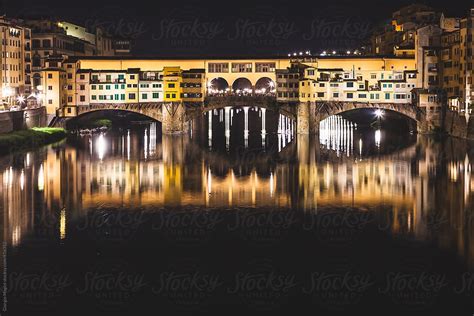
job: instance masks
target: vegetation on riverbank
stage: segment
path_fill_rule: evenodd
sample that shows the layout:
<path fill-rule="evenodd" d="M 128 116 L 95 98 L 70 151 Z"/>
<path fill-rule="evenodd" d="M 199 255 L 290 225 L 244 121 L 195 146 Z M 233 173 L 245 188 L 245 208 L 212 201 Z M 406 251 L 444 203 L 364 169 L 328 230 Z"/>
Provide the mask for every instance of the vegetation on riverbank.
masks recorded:
<path fill-rule="evenodd" d="M 62 128 L 58 128 L 41 127 L 18 131 L 3 134 L 0 135 L 0 155 L 10 153 L 14 151 L 25 149 L 34 148 L 59 141 L 66 137 L 66 131 Z"/>
<path fill-rule="evenodd" d="M 112 127 L 116 123 L 111 120 L 112 119 L 104 118 L 93 118 L 87 117 L 89 118 L 79 118 L 75 120 L 68 122 L 67 126 L 66 127 L 68 131 L 83 130 L 93 130 L 106 128 L 108 129 Z"/>

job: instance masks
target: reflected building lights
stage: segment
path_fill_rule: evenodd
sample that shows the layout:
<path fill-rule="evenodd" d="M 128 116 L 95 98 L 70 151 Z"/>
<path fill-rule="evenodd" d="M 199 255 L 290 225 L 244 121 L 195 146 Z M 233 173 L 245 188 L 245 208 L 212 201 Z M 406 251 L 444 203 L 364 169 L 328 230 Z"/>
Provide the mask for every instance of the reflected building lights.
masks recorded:
<path fill-rule="evenodd" d="M 66 210 L 67 209 L 63 208 L 60 213 L 60 228 L 59 226 L 60 234 L 60 239 L 63 240 L 66 238 Z"/>
<path fill-rule="evenodd" d="M 113 146 L 114 137 L 107 134 L 94 137 L 95 156 L 80 155 L 81 149 L 68 146 L 50 149 L 44 157 L 30 156 L 32 168 L 10 167 L 3 169 L 4 201 L 7 211 L 17 217 L 9 218 L 5 235 L 13 245 L 20 243 L 22 238 L 35 224 L 21 222 L 31 214 L 32 203 L 25 199 L 26 193 L 34 191 L 35 184 L 44 193 L 33 196 L 50 209 L 56 211 L 61 208 L 59 222 L 59 238 L 64 239 L 73 235 L 67 229 L 67 220 L 76 216 L 75 207 L 68 207 L 68 214 L 63 203 L 80 203 L 78 210 L 92 208 L 105 203 L 114 207 L 135 206 L 166 206 L 170 201 L 183 205 L 218 207 L 233 206 L 273 206 L 311 209 L 336 205 L 373 208 L 382 205 L 399 213 L 396 225 L 390 228 L 398 232 L 419 232 L 426 218 L 434 208 L 435 202 L 426 199 L 431 192 L 430 173 L 417 174 L 419 167 L 413 169 L 412 164 L 419 154 L 416 146 L 376 159 L 369 158 L 355 162 L 350 159 L 321 160 L 301 159 L 298 163 L 301 171 L 295 174 L 292 163 L 278 162 L 270 167 L 260 166 L 232 165 L 224 157 L 201 151 L 190 162 L 184 146 L 172 146 L 186 138 L 158 141 L 153 159 L 150 154 L 155 135 L 151 126 L 146 134 L 127 131 L 127 155 L 130 160 L 130 152 L 141 153 L 143 144 L 140 140 L 144 137 L 148 147 L 148 158 L 146 162 L 141 155 L 133 155 L 132 161 L 128 161 L 123 157 L 125 137 L 117 137 Z M 342 155 L 353 152 L 352 144 L 356 145 L 355 154 L 362 156 L 364 138 L 366 148 L 372 144 L 372 131 L 363 138 L 353 134 L 356 125 L 341 118 L 332 117 L 321 122 L 320 143 L 322 148 L 333 148 Z M 472 198 L 471 171 L 469 156 L 464 154 L 443 164 L 448 176 L 443 179 L 453 197 L 442 207 L 448 211 L 452 208 L 456 211 L 468 209 Z M 278 117 L 282 132 L 277 135 L 268 134 L 269 143 L 278 140 L 279 151 L 292 140 L 293 121 L 285 117 Z M 64 157 L 73 157 L 77 172 L 66 174 Z M 261 120 L 263 133 L 265 111 L 261 110 L 255 125 Z M 106 153 L 99 154 L 97 150 L 101 142 L 105 142 Z M 308 141 L 306 153 L 318 147 Z M 296 183 L 297 188 L 302 194 L 295 195 L 292 183 Z M 388 136 L 380 137 L 376 142 L 388 141 Z M 62 192 L 72 192 L 77 195 L 72 198 Z M 90 140 L 90 136 L 84 136 L 84 145 Z M 211 125 L 213 112 L 208 112 Z M 450 214 L 455 220 L 458 213 Z M 102 159 L 100 165 L 93 162 Z"/>
<path fill-rule="evenodd" d="M 99 159 L 102 160 L 103 160 L 104 157 L 107 150 L 107 144 L 104 134 L 100 134 L 96 142 L 96 153 Z"/>
<path fill-rule="evenodd" d="M 270 185 L 269 183 L 270 191 L 270 196 L 273 197 L 274 193 L 274 183 L 273 172 L 271 172 L 270 175 Z"/>
<path fill-rule="evenodd" d="M 249 107 L 245 107 L 243 108 L 244 112 L 244 147 L 247 148 L 248 148 L 248 144 L 249 128 Z"/>
<path fill-rule="evenodd" d="M 146 160 L 148 157 L 148 129 L 145 129 L 144 134 L 144 159 Z"/>
<path fill-rule="evenodd" d="M 43 191 L 44 189 L 44 183 L 45 185 L 44 178 L 44 171 L 43 164 L 41 164 L 39 169 L 38 176 L 38 189 L 39 191 Z"/>
<path fill-rule="evenodd" d="M 20 178 L 20 187 L 21 191 L 23 191 L 25 183 L 25 176 L 23 168 L 21 171 Z"/>
<path fill-rule="evenodd" d="M 130 146 L 131 148 L 130 143 L 130 130 L 127 130 L 127 160 L 130 160 Z"/>
<path fill-rule="evenodd" d="M 225 132 L 226 150 L 229 151 L 230 149 L 230 107 L 225 107 Z"/>
<path fill-rule="evenodd" d="M 212 132 L 213 124 L 212 119 L 213 115 L 213 111 L 209 111 L 208 113 L 207 111 L 208 117 L 208 145 L 210 149 L 212 146 Z"/>
<path fill-rule="evenodd" d="M 381 142 L 381 138 L 382 138 L 381 134 L 381 130 L 376 130 L 374 136 L 375 140 L 375 144 L 377 148 L 380 148 Z"/>
<path fill-rule="evenodd" d="M 344 154 L 349 157 L 353 150 L 353 135 L 355 127 L 352 123 L 338 115 L 334 115 L 320 122 L 320 132 L 319 136 L 321 145 L 328 149 L 335 151 L 337 156 L 341 155 L 342 152 Z M 359 150 L 361 150 L 361 144 L 359 144 Z"/>
<path fill-rule="evenodd" d="M 150 127 L 150 136 L 149 147 L 149 151 L 150 155 L 155 155 L 156 151 L 157 133 L 157 123 L 155 122 L 153 122 Z M 191 130 L 192 132 L 192 129 Z"/>

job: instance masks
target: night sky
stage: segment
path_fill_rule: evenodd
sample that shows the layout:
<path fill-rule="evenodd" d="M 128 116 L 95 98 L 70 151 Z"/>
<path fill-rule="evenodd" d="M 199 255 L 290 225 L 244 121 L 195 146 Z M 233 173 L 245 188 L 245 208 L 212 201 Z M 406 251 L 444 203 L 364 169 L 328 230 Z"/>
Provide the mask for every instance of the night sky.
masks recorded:
<path fill-rule="evenodd" d="M 286 56 L 289 52 L 310 50 L 314 53 L 333 49 L 343 51 L 360 47 L 372 32 L 375 27 L 390 17 L 392 12 L 414 1 L 381 1 L 369 0 L 349 1 L 345 0 L 317 1 L 210 1 L 117 0 L 111 1 L 84 0 L 78 1 L 38 0 L 7 0 L 2 2 L 2 11 L 9 16 L 59 18 L 89 26 L 103 26 L 111 35 L 133 39 L 135 53 L 143 55 L 166 56 L 174 55 L 189 56 L 251 55 Z M 469 8 L 468 1 L 452 0 L 448 4 L 444 0 L 418 2 L 429 5 L 451 16 L 465 16 Z"/>

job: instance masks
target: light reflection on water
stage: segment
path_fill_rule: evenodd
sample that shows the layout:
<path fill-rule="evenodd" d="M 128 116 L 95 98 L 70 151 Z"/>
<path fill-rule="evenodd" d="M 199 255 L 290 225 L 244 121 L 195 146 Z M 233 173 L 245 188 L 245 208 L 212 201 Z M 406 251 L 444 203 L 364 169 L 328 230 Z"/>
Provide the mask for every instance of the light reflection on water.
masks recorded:
<path fill-rule="evenodd" d="M 436 237 L 443 240 L 443 245 L 457 250 L 471 262 L 474 258 L 473 234 L 471 216 L 473 181 L 471 174 L 472 157 L 467 154 L 466 142 L 452 138 L 440 143 L 424 136 L 393 135 L 382 130 L 361 130 L 355 124 L 340 117 L 333 117 L 322 122 L 320 134 L 317 138 L 295 135 L 294 122 L 283 116 L 276 115 L 271 118 L 263 111 L 251 108 L 229 109 L 211 111 L 192 131 L 192 136 L 161 136 L 156 123 L 138 128 L 85 136 L 62 145 L 2 158 L 0 196 L 5 212 L 4 229 L 7 242 L 15 247 L 39 224 L 33 214 L 57 217 L 57 239 L 67 239 L 67 221 L 83 216 L 89 210 L 100 206 L 133 208 L 171 206 L 222 207 L 269 207 L 288 208 L 308 213 L 315 213 L 322 208 L 347 206 L 366 211 L 383 213 L 392 232 L 416 238 L 433 238 L 433 220 L 437 224 Z M 399 148 L 389 148 L 393 142 L 404 144 Z"/>

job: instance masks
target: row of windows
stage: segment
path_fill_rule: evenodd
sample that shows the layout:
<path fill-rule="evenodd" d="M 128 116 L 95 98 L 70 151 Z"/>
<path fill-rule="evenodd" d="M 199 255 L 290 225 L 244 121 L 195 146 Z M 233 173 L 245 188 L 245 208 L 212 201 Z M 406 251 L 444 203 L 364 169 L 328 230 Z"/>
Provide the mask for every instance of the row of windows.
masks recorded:
<path fill-rule="evenodd" d="M 14 40 L 10 39 L 8 40 L 4 38 L 2 40 L 2 45 L 8 45 L 16 47 L 20 47 L 21 43 L 20 44 L 20 40 Z"/>
<path fill-rule="evenodd" d="M 162 86 L 162 84 L 154 83 L 155 84 L 151 84 L 152 88 L 161 88 Z M 151 85 L 147 83 L 145 84 L 141 83 L 143 84 L 140 84 L 140 88 L 149 88 L 150 86 Z"/>
<path fill-rule="evenodd" d="M 125 89 L 126 85 L 129 88 L 136 88 L 139 86 L 136 84 L 117 84 L 113 85 L 107 84 L 100 84 L 96 85 L 91 85 L 91 90 L 104 90 L 104 86 L 106 91 L 107 90 L 111 90 L 113 86 L 116 89 Z M 199 88 L 203 86 L 199 83 L 183 83 L 182 82 L 181 87 L 190 88 Z M 162 88 L 162 84 L 154 83 L 156 84 L 140 84 L 140 88 L 150 88 L 150 86 L 153 88 Z M 167 88 L 175 88 L 177 84 L 173 83 L 169 83 Z M 53 78 L 51 77 L 47 76 L 50 78 Z M 83 90 L 85 89 L 80 89 Z"/>
<path fill-rule="evenodd" d="M 12 64 L 2 64 L 2 70 L 18 71 L 22 69 L 21 68 L 20 65 Z"/>
<path fill-rule="evenodd" d="M 234 73 L 249 73 L 253 71 L 253 63 L 231 63 L 231 71 Z M 208 71 L 212 73 L 229 73 L 229 63 L 208 63 Z M 266 63 L 255 63 L 255 72 L 274 72 L 275 70 L 276 64 L 272 62 Z"/>
<path fill-rule="evenodd" d="M 19 52 L 11 52 L 3 51 L 2 53 L 2 57 L 5 58 L 9 58 L 20 59 L 21 57 L 21 53 Z"/>
<path fill-rule="evenodd" d="M 92 74 L 92 80 L 95 81 L 99 81 L 99 75 L 94 74 L 93 76 Z M 107 82 L 111 82 L 112 80 L 112 75 L 106 75 L 106 77 L 105 81 Z M 125 75 L 123 74 L 118 74 L 118 80 L 125 80 Z M 133 73 L 131 76 L 130 74 L 130 79 L 133 80 L 135 79 L 135 75 Z"/>
<path fill-rule="evenodd" d="M 91 99 L 94 100 L 125 100 L 125 94 L 116 94 L 112 95 L 91 95 Z M 151 98 L 154 99 L 158 99 L 160 98 L 160 94 L 158 93 L 152 93 Z M 147 100 L 149 96 L 149 94 L 144 93 L 140 95 L 142 100 Z M 129 93 L 129 99 L 134 100 L 136 99 L 136 94 L 134 93 Z"/>
<path fill-rule="evenodd" d="M 298 93 L 296 92 L 278 92 L 278 97 L 283 97 L 298 98 Z"/>
<path fill-rule="evenodd" d="M 367 94 L 364 93 L 360 93 L 356 96 L 360 99 L 365 99 L 369 98 L 372 100 L 376 100 L 380 99 L 381 95 L 377 93 L 373 93 Z M 400 100 L 403 99 L 411 99 L 411 95 L 409 94 L 394 94 L 394 99 Z M 319 92 L 313 95 L 314 98 L 322 98 L 326 97 L 324 92 Z M 346 96 L 347 99 L 352 99 L 355 97 L 354 93 L 347 93 Z M 390 93 L 386 93 L 385 92 L 384 97 L 386 100 L 391 99 L 391 95 Z M 334 92 L 336 93 L 332 93 L 332 97 L 334 98 L 338 98 L 340 97 L 340 93 Z M 302 93 L 301 96 L 302 98 L 311 97 L 311 94 Z"/>
<path fill-rule="evenodd" d="M 283 78 L 286 79 L 298 79 L 299 77 L 299 75 L 297 74 L 280 74 L 279 73 L 278 78 L 283 79 Z"/>
<path fill-rule="evenodd" d="M 291 82 L 289 83 L 278 83 L 278 87 L 280 88 L 284 87 L 285 88 L 298 88 L 298 83 L 296 82 L 291 83 Z"/>
<path fill-rule="evenodd" d="M 416 84 L 404 84 L 406 83 L 400 84 L 384 83 L 382 85 L 383 88 L 393 88 L 395 85 L 395 88 L 414 88 Z M 346 82 L 346 87 L 350 88 L 354 87 L 354 82 Z M 339 87 L 339 83 L 330 83 L 330 88 L 335 88 Z M 365 89 L 365 84 L 361 84 L 357 87 L 360 89 Z M 319 87 L 325 87 L 325 83 L 318 83 Z M 305 86 L 305 82 L 301 82 L 301 86 Z M 314 83 L 313 86 L 316 87 L 316 83 Z M 308 86 L 310 85 L 308 82 Z M 279 83 L 279 87 L 281 87 L 280 85 Z"/>
<path fill-rule="evenodd" d="M 19 83 L 21 80 L 21 76 L 19 77 L 3 77 L 3 82 L 6 83 Z"/>
<path fill-rule="evenodd" d="M 97 90 L 98 87 L 98 90 L 104 90 L 104 86 L 105 86 L 105 90 L 111 90 L 112 85 L 91 85 L 91 90 Z M 116 89 L 125 89 L 125 84 L 115 84 L 114 87 Z"/>

